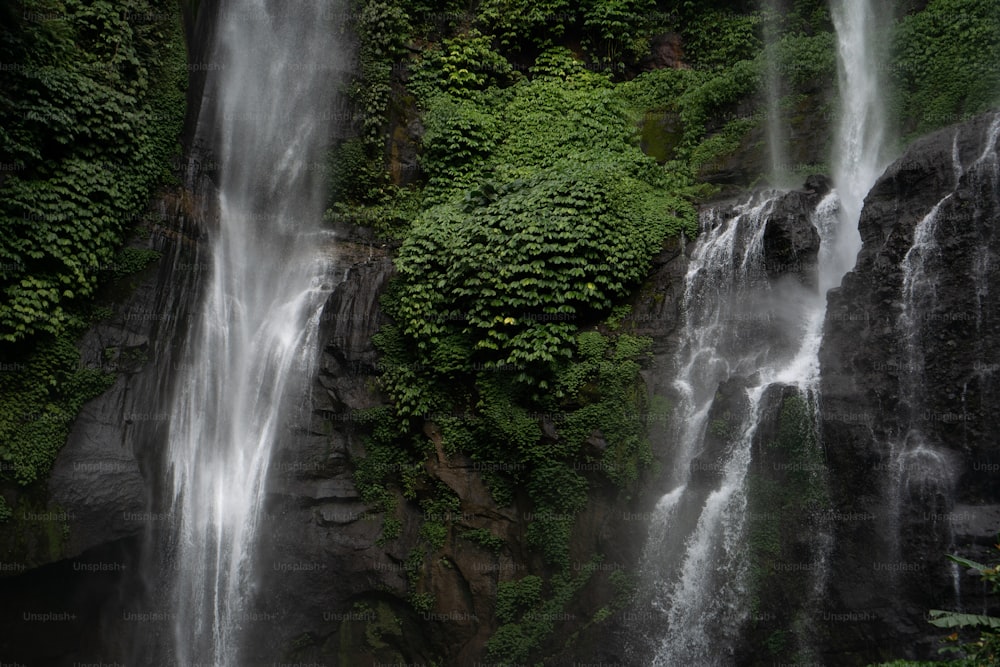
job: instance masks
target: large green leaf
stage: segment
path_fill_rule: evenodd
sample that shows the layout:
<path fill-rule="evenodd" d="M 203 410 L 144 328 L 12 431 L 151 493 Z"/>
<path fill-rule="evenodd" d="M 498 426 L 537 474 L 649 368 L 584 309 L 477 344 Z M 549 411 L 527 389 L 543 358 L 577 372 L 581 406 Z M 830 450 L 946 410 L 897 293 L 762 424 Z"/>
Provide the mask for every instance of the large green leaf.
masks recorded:
<path fill-rule="evenodd" d="M 995 629 L 1000 629 L 1000 617 L 996 617 L 984 615 L 962 613 L 958 612 L 943 610 L 929 610 L 930 617 L 929 622 L 935 626 L 944 628 L 973 627 Z"/>

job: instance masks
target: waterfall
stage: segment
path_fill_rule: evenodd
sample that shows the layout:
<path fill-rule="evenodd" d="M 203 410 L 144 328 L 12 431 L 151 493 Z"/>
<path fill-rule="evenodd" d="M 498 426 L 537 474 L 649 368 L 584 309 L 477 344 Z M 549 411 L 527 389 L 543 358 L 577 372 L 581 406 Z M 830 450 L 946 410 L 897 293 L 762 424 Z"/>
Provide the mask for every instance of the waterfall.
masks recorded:
<path fill-rule="evenodd" d="M 821 239 L 815 289 L 787 280 L 772 284 L 759 268 L 763 262 L 759 240 L 780 192 L 755 194 L 728 219 L 712 208 L 702 214 L 702 231 L 685 277 L 684 328 L 676 360 L 675 448 L 668 488 L 658 504 L 651 523 L 644 560 L 644 575 L 651 583 L 651 604 L 659 619 L 659 639 L 653 649 L 653 665 L 731 665 L 742 628 L 750 617 L 748 567 L 748 470 L 768 388 L 775 386 L 792 387 L 809 405 L 815 419 L 818 404 L 819 356 L 827 291 L 839 285 L 845 273 L 853 267 L 861 243 L 858 228 L 863 199 L 887 163 L 884 154 L 885 128 L 876 36 L 881 35 L 871 3 L 858 0 L 834 1 L 833 15 L 838 37 L 838 65 L 841 105 L 833 158 L 835 190 L 819 201 L 810 218 Z M 803 604 L 819 603 L 825 580 L 829 537 L 818 528 L 809 566 L 813 579 Z M 799 655 L 810 655 L 807 639 L 799 635 Z M 726 421 L 717 419 L 726 392 Z M 781 148 L 772 147 L 771 156 L 780 155 Z"/>
<path fill-rule="evenodd" d="M 173 485 L 167 489 L 171 521 L 164 548 L 173 580 L 168 583 L 174 630 L 172 660 L 179 664 L 207 663 L 222 667 L 246 664 L 239 651 L 241 634 L 248 630 L 254 586 L 253 554 L 271 452 L 279 440 L 288 436 L 287 416 L 302 400 L 314 367 L 319 315 L 329 292 L 327 276 L 332 260 L 314 240 L 324 205 L 322 165 L 331 129 L 331 111 L 343 61 L 330 3 L 320 0 L 303 0 L 292 7 L 267 0 L 229 0 L 220 7 L 210 72 L 205 91 L 207 105 L 199 120 L 199 133 L 207 137 L 220 166 L 214 218 L 206 230 L 209 270 L 198 313 L 185 340 L 185 358 L 171 405 L 166 463 Z"/>
<path fill-rule="evenodd" d="M 803 349 L 813 347 L 812 337 L 819 300 L 815 290 L 794 282 L 771 284 L 764 269 L 763 240 L 766 224 L 783 192 L 770 191 L 756 194 L 730 212 L 706 208 L 701 217 L 702 233 L 687 270 L 684 299 L 685 324 L 677 357 L 677 375 L 674 386 L 679 399 L 675 422 L 677 443 L 669 489 L 658 504 L 646 550 L 646 575 L 654 581 L 653 605 L 666 627 L 664 638 L 655 649 L 654 665 L 726 665 L 739 631 L 750 613 L 746 603 L 747 474 L 765 392 L 772 384 L 795 384 L 805 390 L 813 375 L 803 363 Z M 721 386 L 736 379 L 734 410 L 727 410 L 720 426 L 718 396 Z"/>
<path fill-rule="evenodd" d="M 864 198 L 888 163 L 884 153 L 886 137 L 884 98 L 885 85 L 879 65 L 885 58 L 876 45 L 887 42 L 884 37 L 887 28 L 876 13 L 877 3 L 872 0 L 832 0 L 831 11 L 837 37 L 838 84 L 840 93 L 840 106 L 833 160 L 833 178 L 840 204 L 839 221 L 833 244 L 833 259 L 828 266 L 827 277 L 839 283 L 843 275 L 853 267 L 862 243 L 858 227 Z"/>

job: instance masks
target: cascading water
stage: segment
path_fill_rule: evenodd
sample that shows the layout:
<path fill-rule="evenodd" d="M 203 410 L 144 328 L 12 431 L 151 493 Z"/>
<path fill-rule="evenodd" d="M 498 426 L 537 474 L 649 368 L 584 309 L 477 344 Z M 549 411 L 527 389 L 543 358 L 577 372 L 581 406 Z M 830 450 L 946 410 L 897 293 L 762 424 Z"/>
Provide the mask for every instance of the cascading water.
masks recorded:
<path fill-rule="evenodd" d="M 833 178 L 840 204 L 839 218 L 834 239 L 831 264 L 827 271 L 839 283 L 843 275 L 853 267 L 862 242 L 858 228 L 864 198 L 888 163 L 883 150 L 886 141 L 885 114 L 883 96 L 885 86 L 879 65 L 885 59 L 877 48 L 885 28 L 875 11 L 879 4 L 868 0 L 832 0 L 831 11 L 837 37 L 838 86 L 840 91 L 840 110 L 833 161 Z"/>
<path fill-rule="evenodd" d="M 813 375 L 802 366 L 804 345 L 813 345 L 808 334 L 819 301 L 814 289 L 794 281 L 771 285 L 765 272 L 763 249 L 765 226 L 782 192 L 766 192 L 737 207 L 729 218 L 710 208 L 702 215 L 702 234 L 687 272 L 684 301 L 685 327 L 678 356 L 677 396 L 678 447 L 672 468 L 671 490 L 659 501 L 647 548 L 647 572 L 657 582 L 653 606 L 663 615 L 667 636 L 656 649 L 653 665 L 726 664 L 735 638 L 750 612 L 745 603 L 747 563 L 745 547 L 748 498 L 746 480 L 765 390 L 773 383 L 796 384 L 805 390 Z M 719 420 L 715 403 L 720 386 L 736 378 L 739 409 Z"/>
<path fill-rule="evenodd" d="M 264 485 L 273 446 L 285 434 L 286 412 L 302 399 L 314 360 L 319 314 L 329 291 L 325 277 L 331 267 L 310 232 L 318 228 L 324 201 L 320 169 L 329 138 L 331 108 L 343 61 L 330 3 L 323 0 L 301 0 L 291 12 L 285 4 L 263 0 L 231 0 L 220 7 L 211 73 L 205 88 L 211 112 L 199 118 L 199 132 L 209 134 L 219 165 L 217 219 L 206 232 L 210 265 L 199 313 L 188 334 L 185 361 L 170 411 L 167 465 L 172 478 L 171 526 L 166 548 L 174 579 L 169 583 L 174 627 L 172 657 L 175 664 L 209 663 L 219 667 L 247 664 L 239 649 L 254 588 L 253 556 Z"/>
<path fill-rule="evenodd" d="M 662 620 L 661 639 L 654 649 L 653 665 L 716 665 L 732 663 L 736 639 L 750 615 L 747 587 L 748 476 L 754 439 L 762 416 L 762 400 L 771 385 L 793 386 L 815 413 L 818 402 L 818 357 L 826 306 L 825 292 L 836 286 L 854 263 L 860 244 L 858 226 L 863 199 L 887 163 L 883 156 L 884 126 L 878 65 L 876 17 L 868 1 L 834 2 L 833 13 L 838 35 L 838 66 L 842 105 L 836 140 L 834 177 L 836 188 L 817 205 L 810 219 L 821 239 L 815 287 L 791 281 L 771 284 L 763 273 L 760 242 L 771 210 L 781 193 L 758 194 L 726 221 L 711 209 L 702 215 L 702 231 L 685 279 L 685 326 L 677 357 L 676 451 L 672 464 L 671 486 L 659 503 L 651 523 L 645 559 L 646 576 L 653 581 L 653 607 Z M 739 409 L 722 424 L 710 423 L 723 387 L 737 383 Z M 816 539 L 813 596 L 822 590 L 828 541 Z"/>

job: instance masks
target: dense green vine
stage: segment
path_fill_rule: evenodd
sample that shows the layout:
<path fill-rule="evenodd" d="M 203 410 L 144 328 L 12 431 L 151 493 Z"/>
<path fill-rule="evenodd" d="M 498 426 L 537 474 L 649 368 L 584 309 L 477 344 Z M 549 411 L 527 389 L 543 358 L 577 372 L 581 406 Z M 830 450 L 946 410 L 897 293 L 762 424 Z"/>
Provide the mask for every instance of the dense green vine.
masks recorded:
<path fill-rule="evenodd" d="M 915 136 L 943 126 L 966 120 L 1000 104 L 1000 11 L 1000 5 L 990 0 L 932 0 L 925 10 L 904 18 L 895 33 L 893 43 L 896 54 L 890 70 L 895 91 L 895 112 L 903 120 L 904 128 Z"/>
<path fill-rule="evenodd" d="M 6 25 L 0 41 L 0 60 L 9 64 L 0 74 L 0 160 L 5 170 L 0 179 L 0 315 L 0 340 L 9 344 L 29 339 L 38 333 L 60 336 L 70 320 L 71 305 L 94 293 L 103 266 L 110 264 L 132 220 L 147 203 L 152 187 L 166 177 L 184 113 L 183 91 L 187 72 L 177 6 L 167 0 L 130 0 L 126 2 L 30 0 L 22 3 L 22 13 Z"/>
<path fill-rule="evenodd" d="M 84 322 L 80 321 L 65 327 L 60 335 L 41 343 L 24 364 L 12 364 L 0 374 L 0 459 L 4 464 L 5 475 L 22 485 L 29 484 L 47 473 L 65 441 L 72 423 L 84 402 L 108 389 L 114 380 L 114 375 L 100 370 L 80 367 L 78 350 L 75 345 L 76 337 L 82 333 Z"/>

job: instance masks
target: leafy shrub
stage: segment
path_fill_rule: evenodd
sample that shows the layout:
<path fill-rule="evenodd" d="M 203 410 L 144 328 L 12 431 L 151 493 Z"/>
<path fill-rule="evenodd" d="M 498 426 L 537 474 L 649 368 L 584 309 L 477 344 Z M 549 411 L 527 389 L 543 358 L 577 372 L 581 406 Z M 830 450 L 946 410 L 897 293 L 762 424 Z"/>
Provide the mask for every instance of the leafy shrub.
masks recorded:
<path fill-rule="evenodd" d="M 346 157 L 353 158 L 350 168 L 356 174 L 365 176 L 359 191 L 355 190 L 352 194 L 367 198 L 379 180 L 386 180 L 382 166 L 385 129 L 388 119 L 393 65 L 406 53 L 406 45 L 411 30 L 409 16 L 402 6 L 393 0 L 363 0 L 357 20 L 357 33 L 360 41 L 359 54 L 360 71 L 350 88 L 351 98 L 362 114 L 362 131 L 367 167 L 358 164 L 356 149 L 348 147 Z M 342 175 L 335 172 L 333 177 L 338 178 Z M 341 185 L 335 180 L 334 185 Z"/>
<path fill-rule="evenodd" d="M 628 62 L 636 62 L 648 49 L 648 37 L 653 32 L 655 24 L 652 17 L 657 4 L 651 0 L 592 0 L 581 4 L 583 26 L 585 36 L 584 43 L 590 53 L 600 62 L 606 63 L 613 71 Z"/>
<path fill-rule="evenodd" d="M 74 420 L 84 402 L 108 389 L 114 381 L 114 375 L 80 366 L 80 355 L 75 345 L 76 337 L 82 333 L 84 322 L 76 321 L 58 336 L 41 342 L 30 356 L 13 372 L 0 372 L 0 458 L 12 472 L 12 478 L 21 485 L 26 485 L 46 475 L 65 441 Z"/>
<path fill-rule="evenodd" d="M 819 81 L 831 81 L 836 74 L 836 50 L 833 32 L 820 32 L 815 35 L 787 34 L 782 36 L 777 45 L 777 50 L 781 75 L 791 86 L 801 86 Z"/>
<path fill-rule="evenodd" d="M 568 0 L 485 0 L 479 7 L 476 18 L 478 26 L 490 31 L 504 49 L 514 52 L 520 51 L 525 44 L 541 49 L 552 46 L 563 36 L 574 21 L 576 15 L 574 9 L 575 5 Z"/>
<path fill-rule="evenodd" d="M 417 217 L 396 258 L 399 294 L 387 311 L 395 320 L 403 340 L 438 371 L 451 372 L 471 362 L 522 369 L 520 381 L 547 386 L 546 369 L 559 360 L 571 358 L 577 323 L 600 317 L 641 278 L 664 237 L 697 229 L 692 208 L 671 191 L 669 179 L 657 164 L 637 149 L 625 106 L 615 96 L 606 77 L 558 64 L 558 51 L 543 64 L 549 74 L 515 88 L 499 114 L 490 96 L 459 99 L 445 95 L 435 98 L 426 115 L 424 167 L 428 175 L 429 200 L 441 202 Z"/>
<path fill-rule="evenodd" d="M 505 545 L 504 539 L 496 535 L 487 529 L 473 529 L 464 531 L 461 535 L 462 538 L 470 541 L 494 553 L 500 553 L 503 549 Z"/>
<path fill-rule="evenodd" d="M 1000 6 L 992 0 L 932 0 L 924 11 L 905 17 L 898 26 L 893 39 L 893 46 L 896 56 L 891 71 L 894 87 L 898 92 L 895 99 L 895 113 L 904 120 L 904 127 L 914 134 L 921 134 L 989 110 L 1000 100 L 1000 69 L 996 65 L 996 54 L 1000 54 Z"/>
<path fill-rule="evenodd" d="M 567 573 L 559 573 L 552 577 L 547 596 L 540 578 L 529 575 L 518 581 L 501 583 L 498 587 L 497 602 L 497 618 L 503 623 L 487 643 L 487 654 L 491 659 L 508 663 L 525 663 L 533 651 L 555 631 L 557 619 L 564 617 L 568 605 L 579 590 L 585 585 L 594 569 L 585 565 L 575 577 Z"/>
<path fill-rule="evenodd" d="M 424 53 L 416 66 L 407 87 L 416 94 L 419 99 L 425 102 L 438 93 L 447 93 L 459 97 L 468 95 L 473 91 L 504 84 L 512 73 L 512 67 L 504 57 L 492 49 L 490 39 L 474 29 L 450 39 L 445 39 L 439 48 L 431 49 Z"/>
<path fill-rule="evenodd" d="M 934 609 L 929 612 L 929 622 L 937 627 L 953 629 L 968 628 L 979 631 L 979 637 L 975 640 L 962 643 L 956 631 L 945 640 L 951 645 L 941 651 L 956 654 L 972 665 L 996 664 L 1000 659 L 1000 617 Z M 986 565 L 955 555 L 948 555 L 949 559 L 961 566 L 973 570 L 990 588 L 992 594 L 1000 593 L 1000 564 Z M 996 550 L 1000 551 L 1000 545 L 995 545 Z"/>
<path fill-rule="evenodd" d="M 727 68 L 736 62 L 754 59 L 763 47 L 760 36 L 761 18 L 759 13 L 729 12 L 713 8 L 699 12 L 692 22 L 682 24 L 682 33 L 685 38 L 685 55 L 700 68 Z"/>
<path fill-rule="evenodd" d="M 423 138 L 424 150 L 421 160 L 421 165 L 428 176 L 428 200 L 434 201 L 434 190 L 447 191 L 470 187 L 473 183 L 477 171 L 501 141 L 499 121 L 489 109 L 474 101 L 443 95 L 434 98 L 424 118 L 426 130 Z"/>
<path fill-rule="evenodd" d="M 529 575 L 515 581 L 502 582 L 498 585 L 496 601 L 496 617 L 502 623 L 509 623 L 514 621 L 527 610 L 535 607 L 541 602 L 543 589 L 543 581 L 539 576 Z"/>
<path fill-rule="evenodd" d="M 449 204 L 432 210 L 419 219 L 399 252 L 397 266 L 406 294 L 394 315 L 404 334 L 414 340 L 418 349 L 429 350 L 451 338 L 465 339 L 484 361 L 527 368 L 527 364 L 547 364 L 572 355 L 573 320 L 591 318 L 605 311 L 642 277 L 651 257 L 670 227 L 662 212 L 677 208 L 678 202 L 647 185 L 626 164 L 592 166 L 581 164 L 564 163 L 545 173 L 489 192 L 496 198 L 485 205 L 470 204 L 465 210 Z"/>

